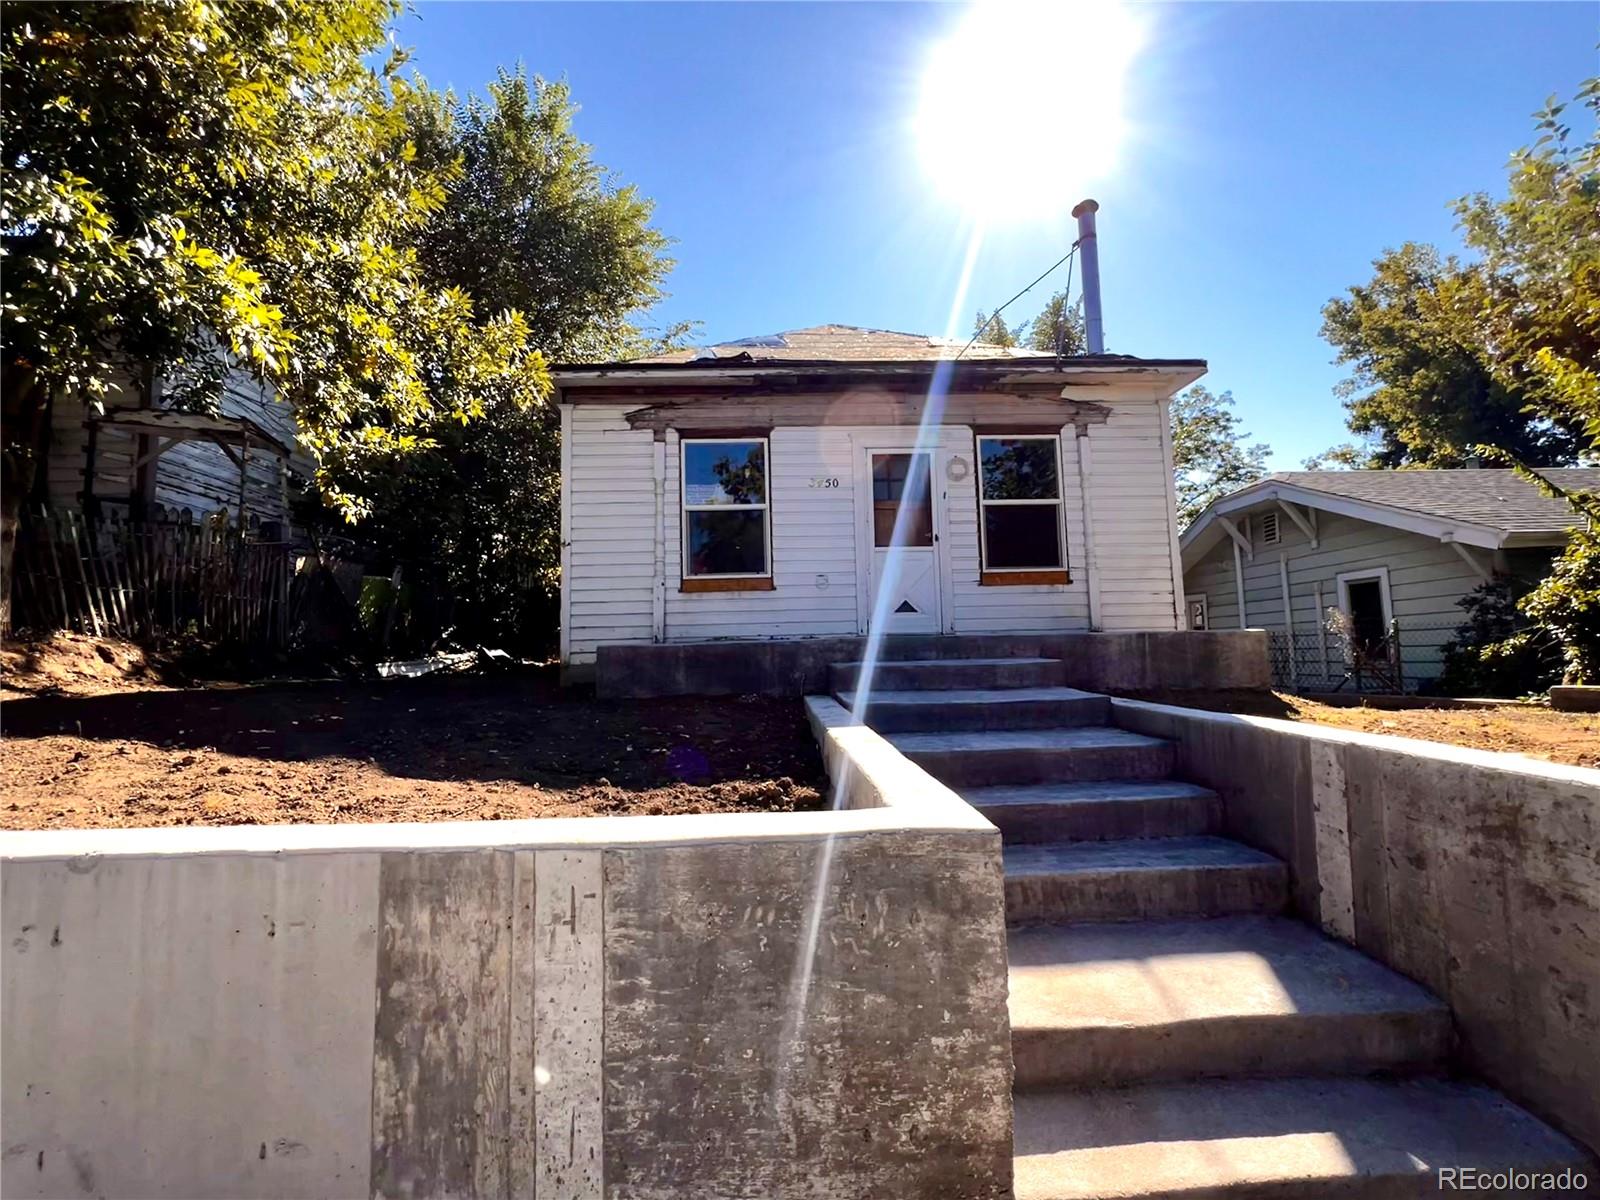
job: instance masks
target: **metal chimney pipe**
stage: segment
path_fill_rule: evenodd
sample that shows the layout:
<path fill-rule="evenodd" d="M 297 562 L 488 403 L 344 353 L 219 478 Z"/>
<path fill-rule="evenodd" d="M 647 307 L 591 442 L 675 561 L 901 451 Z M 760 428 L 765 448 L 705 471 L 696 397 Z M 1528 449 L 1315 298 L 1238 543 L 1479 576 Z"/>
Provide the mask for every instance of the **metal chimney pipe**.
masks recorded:
<path fill-rule="evenodd" d="M 1104 354 L 1104 338 L 1095 214 L 1099 207 L 1094 199 L 1086 199 L 1073 208 L 1072 215 L 1078 221 L 1078 243 L 1082 266 L 1082 286 L 1086 347 L 1089 354 Z"/>

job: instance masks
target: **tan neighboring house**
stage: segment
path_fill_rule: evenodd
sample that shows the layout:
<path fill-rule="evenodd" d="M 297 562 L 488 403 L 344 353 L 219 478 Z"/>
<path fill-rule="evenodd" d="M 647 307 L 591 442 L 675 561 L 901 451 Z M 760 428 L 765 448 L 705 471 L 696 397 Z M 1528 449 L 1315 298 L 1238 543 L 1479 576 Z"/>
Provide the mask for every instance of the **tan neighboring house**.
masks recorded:
<path fill-rule="evenodd" d="M 1347 615 L 1357 637 L 1375 646 L 1394 624 L 1399 630 L 1400 685 L 1406 690 L 1426 690 L 1442 669 L 1442 648 L 1467 616 L 1458 603 L 1482 584 L 1500 575 L 1536 581 L 1582 520 L 1572 509 L 1508 470 L 1282 471 L 1216 501 L 1182 533 L 1181 547 L 1186 608 L 1190 628 L 1264 628 L 1271 632 L 1276 684 L 1308 691 L 1350 686 L 1349 664 L 1338 640 L 1326 632 L 1326 613 L 1333 608 Z M 1569 490 L 1600 489 L 1600 467 L 1545 470 L 1552 481 Z"/>
<path fill-rule="evenodd" d="M 925 336 L 826 324 L 643 361 L 558 367 L 554 374 L 562 428 L 561 658 L 569 665 L 592 663 L 603 644 L 820 638 L 863 635 L 877 611 L 887 632 L 933 635 L 1180 629 L 1184 620 L 1167 413 L 1172 395 L 1204 374 L 1205 362 L 1110 355 L 1067 357 L 979 344 L 953 362 L 963 343 Z M 900 571 L 891 568 L 888 548 L 898 518 L 904 529 Z"/>

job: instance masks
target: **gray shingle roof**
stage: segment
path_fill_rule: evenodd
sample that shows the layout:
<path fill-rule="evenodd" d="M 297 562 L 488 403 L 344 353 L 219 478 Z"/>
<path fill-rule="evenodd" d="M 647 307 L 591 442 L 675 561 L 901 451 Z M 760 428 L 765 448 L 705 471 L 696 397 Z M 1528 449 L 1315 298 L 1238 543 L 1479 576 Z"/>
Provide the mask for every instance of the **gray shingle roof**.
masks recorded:
<path fill-rule="evenodd" d="M 953 339 L 836 324 L 827 324 L 638 359 L 635 363 L 683 363 L 735 358 L 746 354 L 754 362 L 812 361 L 933 361 L 954 357 L 966 344 L 967 338 Z M 978 342 L 967 351 L 964 359 L 996 359 L 1054 357 L 1047 353 L 1025 348 L 1013 348 Z"/>
<path fill-rule="evenodd" d="M 1492 469 L 1431 470 L 1290 471 L 1274 473 L 1266 478 L 1310 490 L 1443 519 L 1472 523 L 1511 533 L 1555 533 L 1580 525 L 1582 520 L 1562 501 L 1551 498 L 1510 470 Z M 1600 490 L 1600 467 L 1583 468 L 1552 468 L 1541 471 L 1556 485 L 1569 490 Z"/>

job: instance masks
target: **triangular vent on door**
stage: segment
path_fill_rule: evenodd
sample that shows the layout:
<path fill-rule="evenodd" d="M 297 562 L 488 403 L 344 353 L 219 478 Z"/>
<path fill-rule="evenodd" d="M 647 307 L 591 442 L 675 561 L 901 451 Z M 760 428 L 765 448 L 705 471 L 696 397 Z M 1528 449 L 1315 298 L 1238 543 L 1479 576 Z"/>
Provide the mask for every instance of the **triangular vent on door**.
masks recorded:
<path fill-rule="evenodd" d="M 897 613 L 916 613 L 920 611 L 908 600 L 903 600 L 894 611 Z"/>

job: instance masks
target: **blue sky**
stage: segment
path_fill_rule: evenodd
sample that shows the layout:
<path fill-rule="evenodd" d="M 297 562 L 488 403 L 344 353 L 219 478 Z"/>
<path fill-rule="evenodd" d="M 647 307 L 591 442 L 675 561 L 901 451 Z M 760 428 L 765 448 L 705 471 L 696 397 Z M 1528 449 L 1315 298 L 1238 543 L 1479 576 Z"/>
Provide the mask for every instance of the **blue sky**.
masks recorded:
<path fill-rule="evenodd" d="M 1232 391 L 1250 432 L 1271 444 L 1280 469 L 1347 437 L 1333 388 L 1343 373 L 1318 335 L 1322 303 L 1368 275 L 1372 257 L 1406 239 L 1456 244 L 1448 201 L 1464 192 L 1502 189 L 1508 153 L 1531 140 L 1529 115 L 1553 92 L 1567 98 L 1595 70 L 1600 27 L 1593 4 L 1188 4 L 1139 6 L 1148 35 L 1126 86 L 1130 135 L 1113 174 L 1097 183 L 1107 348 L 1127 354 L 1208 359 L 1210 387 Z M 699 319 L 707 342 L 830 322 L 939 333 L 947 327 L 971 221 L 930 184 L 909 132 L 930 48 L 966 15 L 958 4 L 570 4 L 422 2 L 396 31 L 431 84 L 478 91 L 501 64 L 569 80 L 581 109 L 577 129 L 603 163 L 656 201 L 656 224 L 678 242 L 662 320 Z M 1069 194 L 1056 217 L 986 230 L 964 310 L 992 309 L 1061 255 L 1073 239 Z M 1073 45 L 1061 46 L 1058 104 L 992 113 L 995 123 L 1036 129 L 1039 153 L 1073 153 Z M 1060 276 L 1018 302 L 1006 317 L 1031 315 Z M 982 143 L 959 148 L 975 172 L 991 168 Z"/>

